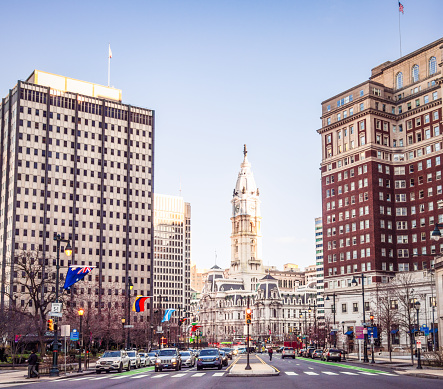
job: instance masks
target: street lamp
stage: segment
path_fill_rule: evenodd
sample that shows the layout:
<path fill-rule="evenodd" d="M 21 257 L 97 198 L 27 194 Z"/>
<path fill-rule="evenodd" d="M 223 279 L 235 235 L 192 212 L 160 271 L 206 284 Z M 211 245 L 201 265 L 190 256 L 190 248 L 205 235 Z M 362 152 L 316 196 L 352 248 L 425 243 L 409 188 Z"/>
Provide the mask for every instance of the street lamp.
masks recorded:
<path fill-rule="evenodd" d="M 346 357 L 345 344 L 345 334 L 344 329 L 345 321 L 343 321 L 341 322 L 342 326 L 343 338 L 342 337 L 343 356 L 343 360 L 346 361 Z"/>
<path fill-rule="evenodd" d="M 335 329 L 336 319 L 336 294 L 334 293 L 332 294 L 333 298 L 333 304 L 332 308 L 333 314 L 333 326 Z M 336 330 L 335 332 L 334 330 L 334 346 L 336 349 L 337 334 Z M 329 294 L 326 298 L 326 301 L 330 301 Z"/>
<path fill-rule="evenodd" d="M 80 330 L 79 349 L 79 364 L 78 373 L 80 373 L 82 372 L 81 363 L 82 365 L 81 357 L 83 340 L 82 327 L 82 319 L 84 314 L 84 310 L 85 309 L 81 308 L 78 310 L 78 314 L 80 319 Z"/>
<path fill-rule="evenodd" d="M 419 324 L 419 318 L 420 302 L 418 301 L 415 302 L 415 307 L 417 315 L 417 323 L 418 331 L 420 327 Z M 417 369 L 422 369 L 421 363 L 420 348 L 417 347 L 417 340 L 416 342 L 417 356 L 418 360 Z"/>
<path fill-rule="evenodd" d="M 441 237 L 440 227 L 441 228 L 443 228 L 443 224 L 437 223 L 436 222 L 435 227 L 431 235 L 431 239 L 438 241 Z"/>
<path fill-rule="evenodd" d="M 55 233 L 53 239 L 57 241 L 56 262 L 56 291 L 55 302 L 58 303 L 59 285 L 60 260 L 60 242 L 68 243 L 65 248 L 65 253 L 68 257 L 72 255 L 72 248 L 70 244 L 69 240 L 62 239 L 60 234 Z M 58 361 L 58 318 L 56 317 L 54 318 L 55 322 L 54 340 L 53 347 L 53 364 L 50 371 L 50 376 L 59 376 Z"/>
<path fill-rule="evenodd" d="M 364 336 L 364 358 L 363 362 L 365 362 L 369 363 L 368 355 L 367 351 L 367 343 L 368 337 L 366 325 L 365 313 L 365 309 L 364 288 L 364 275 L 362 272 L 361 277 L 362 290 L 363 310 L 363 316 Z M 358 284 L 357 280 L 354 275 L 352 282 L 351 283 L 355 286 L 359 285 Z"/>

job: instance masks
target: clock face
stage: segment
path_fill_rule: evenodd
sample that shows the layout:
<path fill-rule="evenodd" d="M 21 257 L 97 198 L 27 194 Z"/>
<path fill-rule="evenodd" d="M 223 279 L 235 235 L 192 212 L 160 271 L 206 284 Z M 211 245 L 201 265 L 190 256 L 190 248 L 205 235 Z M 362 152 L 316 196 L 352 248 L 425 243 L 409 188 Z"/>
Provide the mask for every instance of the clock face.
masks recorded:
<path fill-rule="evenodd" d="M 235 207 L 235 214 L 238 214 L 240 210 L 240 206 L 238 203 Z"/>

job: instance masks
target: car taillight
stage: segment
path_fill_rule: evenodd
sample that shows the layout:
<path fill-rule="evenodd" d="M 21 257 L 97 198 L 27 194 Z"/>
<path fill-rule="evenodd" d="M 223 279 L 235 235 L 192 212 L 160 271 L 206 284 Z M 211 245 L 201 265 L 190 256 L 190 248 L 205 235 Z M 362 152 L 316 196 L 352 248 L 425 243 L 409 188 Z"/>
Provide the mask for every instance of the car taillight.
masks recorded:
<path fill-rule="evenodd" d="M 330 353 L 328 351 L 328 356 L 330 356 Z"/>

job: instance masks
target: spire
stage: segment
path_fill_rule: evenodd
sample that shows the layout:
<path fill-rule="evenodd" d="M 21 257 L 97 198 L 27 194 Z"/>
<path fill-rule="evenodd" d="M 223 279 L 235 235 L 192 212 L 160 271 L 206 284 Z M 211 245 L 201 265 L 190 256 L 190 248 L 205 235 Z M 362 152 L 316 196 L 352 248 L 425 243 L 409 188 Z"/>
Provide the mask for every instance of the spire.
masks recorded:
<path fill-rule="evenodd" d="M 247 156 L 248 150 L 245 143 L 243 152 L 244 156 L 244 159 L 241 164 L 241 169 L 238 175 L 236 186 L 234 190 L 234 196 L 241 194 L 249 196 L 250 195 L 255 195 L 257 189 L 252 171 L 251 169 L 251 165 L 248 160 Z"/>
<path fill-rule="evenodd" d="M 247 148 L 245 143 L 244 145 L 244 151 L 243 151 L 245 159 L 247 156 Z"/>

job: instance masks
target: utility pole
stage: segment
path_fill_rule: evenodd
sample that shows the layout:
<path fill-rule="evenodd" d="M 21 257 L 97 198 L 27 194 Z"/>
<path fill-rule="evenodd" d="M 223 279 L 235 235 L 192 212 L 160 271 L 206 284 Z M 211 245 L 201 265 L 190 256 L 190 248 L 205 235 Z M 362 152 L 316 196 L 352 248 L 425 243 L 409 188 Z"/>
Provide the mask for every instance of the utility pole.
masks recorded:
<path fill-rule="evenodd" d="M 246 318 L 247 332 L 246 346 L 247 350 L 247 363 L 245 369 L 246 370 L 251 370 L 251 368 L 249 358 L 250 351 L 249 342 L 249 336 L 250 332 L 249 330 L 251 322 L 252 316 L 252 311 L 250 308 L 250 296 L 247 296 L 247 306 L 245 318 Z"/>

